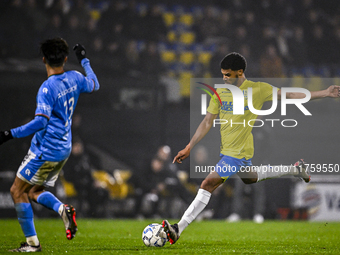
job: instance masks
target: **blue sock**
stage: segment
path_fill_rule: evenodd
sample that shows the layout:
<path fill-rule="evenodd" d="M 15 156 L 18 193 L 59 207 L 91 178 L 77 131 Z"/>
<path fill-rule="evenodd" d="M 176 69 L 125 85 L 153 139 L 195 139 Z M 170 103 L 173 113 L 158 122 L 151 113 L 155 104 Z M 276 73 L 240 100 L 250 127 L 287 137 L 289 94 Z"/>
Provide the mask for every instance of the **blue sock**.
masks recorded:
<path fill-rule="evenodd" d="M 51 192 L 45 191 L 38 196 L 37 201 L 40 204 L 44 206 L 49 209 L 53 210 L 58 213 L 58 208 L 59 210 L 60 205 L 64 204 L 57 199 Z"/>
<path fill-rule="evenodd" d="M 33 218 L 33 211 L 32 207 L 30 203 L 19 203 L 15 204 L 15 209 L 17 213 L 18 219 L 25 237 L 35 236 L 36 234 Z"/>

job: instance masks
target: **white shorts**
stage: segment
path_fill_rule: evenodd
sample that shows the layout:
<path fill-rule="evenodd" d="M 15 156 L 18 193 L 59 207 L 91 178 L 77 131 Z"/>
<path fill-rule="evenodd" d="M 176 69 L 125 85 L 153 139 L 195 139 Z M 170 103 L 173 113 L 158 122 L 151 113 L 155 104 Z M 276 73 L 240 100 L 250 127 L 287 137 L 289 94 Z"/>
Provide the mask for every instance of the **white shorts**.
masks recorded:
<path fill-rule="evenodd" d="M 17 177 L 24 181 L 29 183 L 32 185 L 36 185 L 53 187 L 55 184 L 55 182 L 58 178 L 60 172 L 62 168 L 65 164 L 68 158 L 62 161 L 58 162 L 54 162 L 50 161 L 42 160 L 35 154 L 30 150 L 29 150 L 27 154 L 23 160 L 17 172 Z"/>

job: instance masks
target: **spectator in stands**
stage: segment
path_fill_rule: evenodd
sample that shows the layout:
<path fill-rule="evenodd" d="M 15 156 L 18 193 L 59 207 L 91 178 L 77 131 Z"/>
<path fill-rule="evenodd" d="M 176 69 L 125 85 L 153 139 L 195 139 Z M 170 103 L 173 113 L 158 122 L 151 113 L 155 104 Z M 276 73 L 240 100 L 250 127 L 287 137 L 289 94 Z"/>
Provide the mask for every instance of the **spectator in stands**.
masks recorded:
<path fill-rule="evenodd" d="M 265 51 L 262 55 L 260 59 L 260 71 L 261 77 L 268 78 L 278 78 L 283 77 L 284 74 L 283 69 L 283 65 L 282 60 L 279 55 L 278 57 L 277 50 L 274 45 L 270 44 L 265 47 Z"/>
<path fill-rule="evenodd" d="M 144 28 L 141 28 L 146 32 L 142 35 L 144 40 L 157 42 L 158 41 L 165 41 L 165 40 L 167 29 L 164 22 L 162 15 L 161 9 L 159 5 L 152 5 L 146 15 L 143 19 L 143 24 Z"/>
<path fill-rule="evenodd" d="M 246 27 L 247 31 L 247 35 L 248 39 L 247 43 L 254 42 L 258 37 L 261 31 L 261 27 L 258 20 L 256 15 L 255 14 L 254 10 L 249 10 L 245 12 L 244 17 L 244 21 L 241 23 Z"/>
<path fill-rule="evenodd" d="M 90 11 L 88 6 L 85 2 L 85 0 L 77 0 L 73 1 L 74 4 L 70 12 L 71 15 L 75 15 L 78 19 L 79 23 L 79 27 L 83 30 L 87 28 L 87 26 L 88 22 L 91 17 L 90 15 Z"/>
<path fill-rule="evenodd" d="M 340 50 L 339 52 L 338 50 L 334 52 L 331 57 L 330 62 L 331 63 L 334 70 L 334 72 L 333 70 L 335 76 L 339 76 L 340 74 L 340 68 L 339 64 L 340 54 Z M 335 29 L 333 31 L 331 38 L 330 48 L 332 49 L 337 48 L 340 44 L 340 21 L 339 23 Z"/>
<path fill-rule="evenodd" d="M 219 25 L 218 15 L 216 15 L 216 8 L 212 6 L 206 6 L 204 10 L 204 15 L 198 19 L 195 23 L 194 29 L 196 33 L 196 35 L 197 41 L 201 43 L 210 39 L 220 36 Z"/>
<path fill-rule="evenodd" d="M 276 45 L 278 50 L 278 54 L 281 58 L 283 62 L 284 65 L 288 65 L 291 63 L 290 48 L 289 50 L 288 40 L 288 36 L 289 32 L 286 26 L 281 26 L 276 37 Z"/>
<path fill-rule="evenodd" d="M 46 1 L 47 10 L 50 15 L 54 14 L 58 14 L 62 17 L 63 17 L 67 16 L 71 9 L 71 6 L 70 1 L 64 0 L 49 0 L 51 1 Z"/>
<path fill-rule="evenodd" d="M 132 40 L 128 41 L 126 46 L 125 47 L 125 58 L 126 62 L 125 63 L 124 62 L 125 66 L 129 67 L 130 74 L 134 74 L 137 70 L 140 71 L 140 54 L 137 47 L 137 43 L 135 40 Z"/>
<path fill-rule="evenodd" d="M 56 14 L 52 14 L 49 18 L 49 21 L 46 29 L 44 35 L 45 38 L 53 38 L 54 36 L 63 37 L 64 37 L 62 27 L 63 29 L 62 18 L 60 14 L 54 13 Z"/>
<path fill-rule="evenodd" d="M 246 58 L 248 67 L 247 71 L 248 77 L 253 78 L 258 78 L 260 72 L 259 63 L 258 59 L 254 57 L 253 52 L 254 51 L 251 51 L 249 44 L 245 43 L 241 45 L 240 46 L 238 52 Z"/>
<path fill-rule="evenodd" d="M 194 196 L 182 184 L 177 175 L 177 167 L 172 164 L 171 157 L 171 150 L 169 146 L 163 145 L 158 148 L 155 155 L 152 156 L 151 160 L 147 161 L 147 164 L 143 166 L 137 171 L 134 174 L 129 181 L 138 193 L 136 193 L 136 207 L 135 209 L 136 215 L 144 217 L 153 217 L 161 215 L 170 215 L 171 209 L 171 204 L 174 198 L 175 199 L 181 198 L 185 203 L 189 203 Z M 161 200 L 165 203 L 165 210 L 159 207 Z M 147 208 L 145 208 L 144 204 L 148 204 Z M 173 195 L 168 196 L 169 192 Z"/>
<path fill-rule="evenodd" d="M 25 10 L 29 19 L 31 20 L 32 24 L 32 28 L 33 28 L 31 32 L 34 36 L 33 40 L 37 41 L 36 45 L 37 43 L 38 45 L 39 40 L 42 36 L 44 31 L 45 31 L 48 21 L 48 17 L 46 13 L 43 8 L 39 6 L 36 0 L 27 0 L 25 4 Z"/>
<path fill-rule="evenodd" d="M 91 58 L 91 62 L 95 65 L 99 67 L 100 71 L 106 70 L 107 72 L 108 70 L 108 66 L 107 62 L 108 56 L 107 52 L 105 51 L 105 47 L 103 38 L 98 34 L 93 34 L 93 37 L 92 37 L 90 42 L 86 45 L 90 45 L 88 47 L 93 53 L 93 57 Z"/>
<path fill-rule="evenodd" d="M 124 64 L 125 59 L 124 48 L 124 44 L 122 40 L 118 40 L 116 41 L 112 41 L 108 43 L 106 47 L 107 47 L 108 54 L 106 56 L 108 61 L 107 66 L 111 71 L 111 72 L 115 72 L 117 75 L 121 75 L 126 73 L 127 71 Z"/>
<path fill-rule="evenodd" d="M 257 58 L 260 58 L 262 54 L 266 51 L 266 46 L 269 45 L 273 45 L 275 48 L 276 42 L 276 37 L 275 39 L 276 33 L 274 27 L 270 26 L 264 26 L 262 30 L 262 40 L 255 40 L 254 45 L 255 49 L 254 53 L 255 53 Z"/>
<path fill-rule="evenodd" d="M 331 54 L 329 54 L 329 45 L 327 44 L 327 40 L 324 39 L 326 35 L 325 34 L 324 29 L 321 25 L 317 25 L 312 28 L 312 37 L 310 42 L 309 43 L 308 55 L 311 62 L 314 66 L 316 68 L 322 67 L 325 64 L 330 61 Z"/>
<path fill-rule="evenodd" d="M 237 26 L 234 31 L 235 34 L 232 37 L 231 42 L 232 40 L 231 46 L 232 44 L 231 51 L 238 51 L 238 49 L 240 46 L 241 45 L 248 42 L 247 30 L 245 26 L 241 25 L 239 26 Z"/>
<path fill-rule="evenodd" d="M 67 17 L 66 23 L 62 33 L 64 38 L 68 38 L 69 43 L 72 45 L 76 44 L 78 42 L 84 44 L 86 43 L 87 37 L 86 31 L 80 23 L 78 16 L 75 14 L 69 14 Z"/>
<path fill-rule="evenodd" d="M 340 2 L 330 1 L 321 4 L 317 1 L 295 1 L 287 3 L 283 1 L 271 1 L 263 0 L 256 4 L 252 2 L 233 1 L 227 6 L 221 2 L 216 2 L 218 7 L 210 5 L 204 6 L 203 2 L 198 3 L 197 9 L 203 10 L 204 14 L 196 14 L 201 12 L 193 11 L 194 26 L 187 28 L 195 33 L 196 37 L 194 44 L 196 48 L 203 47 L 203 43 L 214 43 L 222 41 L 228 43 L 232 51 L 239 51 L 240 43 L 247 43 L 254 57 L 259 59 L 264 50 L 263 45 L 274 44 L 285 68 L 292 69 L 312 64 L 317 67 L 328 68 L 332 64 L 337 69 L 336 47 L 333 46 L 334 32 L 339 24 L 336 10 L 340 7 Z M 146 6 L 148 15 L 144 16 L 145 12 L 138 12 L 139 1 L 131 0 L 126 3 L 122 1 L 90 1 L 80 0 L 68 1 L 9 0 L 0 2 L 0 56 L 30 58 L 34 52 L 25 51 L 25 47 L 32 47 L 44 37 L 48 38 L 59 36 L 66 38 L 70 41 L 84 29 L 86 29 L 86 45 L 92 44 L 93 38 L 99 34 L 103 42 L 103 52 L 107 54 L 121 50 L 121 46 L 127 45 L 126 41 L 152 41 L 156 43 L 165 41 L 168 30 L 177 28 L 181 30 L 181 26 L 165 27 L 162 15 L 163 10 L 171 11 L 171 9 L 161 7 L 156 3 L 151 3 Z M 178 12 L 174 11 L 175 15 L 189 11 L 181 5 Z M 102 62 L 107 65 L 111 59 L 106 57 Z M 124 38 L 124 42 L 117 42 L 118 38 Z M 177 63 L 173 63 L 168 69 L 175 67 Z M 78 22 L 75 30 L 70 29 Z M 74 25 L 68 25 L 69 20 Z M 116 35 L 117 27 L 120 32 Z"/>
<path fill-rule="evenodd" d="M 125 22 L 126 17 L 124 15 L 124 7 L 125 9 L 123 2 L 119 1 L 115 2 L 110 2 L 109 5 L 107 9 L 103 11 L 96 27 L 96 28 L 105 41 L 110 41 L 111 37 L 116 37 L 113 35 L 119 33 L 119 36 L 123 36 L 124 37 L 128 36 L 128 23 Z"/>
<path fill-rule="evenodd" d="M 134 0 L 129 0 L 127 4 L 127 6 L 123 11 L 124 18 L 123 21 L 123 25 L 126 29 L 126 36 L 127 36 L 132 39 L 137 40 L 142 40 L 144 37 L 144 33 L 146 33 L 148 28 L 146 28 L 143 24 L 143 20 L 142 18 L 137 11 L 137 2 Z"/>
<path fill-rule="evenodd" d="M 32 51 L 27 50 L 27 48 L 36 48 L 34 44 L 34 39 L 31 35 L 31 31 L 34 29 L 32 21 L 25 11 L 22 0 L 11 0 L 7 5 L 5 9 L 7 11 L 0 17 L 0 21 L 1 30 L 0 28 L 1 35 L 0 39 L 2 43 L 0 44 L 2 53 L 10 57 L 18 56 L 23 57 L 29 57 Z"/>
<path fill-rule="evenodd" d="M 161 63 L 161 58 L 157 48 L 157 44 L 154 42 L 151 42 L 147 43 L 146 47 L 140 54 L 140 58 L 143 62 L 143 65 L 140 66 L 140 71 L 141 71 L 145 74 L 154 77 L 159 77 L 165 70 L 165 69 L 162 62 Z"/>
<path fill-rule="evenodd" d="M 68 161 L 68 163 L 64 168 L 66 169 L 63 173 L 65 180 L 73 184 L 77 193 L 77 200 L 79 204 L 77 212 L 84 217 L 105 217 L 105 204 L 109 197 L 106 190 L 95 185 L 95 182 L 93 178 L 92 173 L 94 166 L 86 152 L 84 145 L 82 141 L 79 137 L 74 137 L 71 155 Z"/>
<path fill-rule="evenodd" d="M 297 70 L 295 71 L 300 73 L 302 72 L 302 68 L 307 65 L 308 61 L 307 60 L 307 52 L 306 41 L 304 35 L 304 31 L 303 27 L 299 26 L 296 26 L 293 31 L 293 35 L 288 42 L 291 60 L 290 66 L 295 69 Z"/>
<path fill-rule="evenodd" d="M 94 38 L 99 37 L 103 39 L 104 42 L 105 38 L 105 35 L 102 34 L 98 28 L 98 20 L 92 17 L 90 17 L 87 21 L 85 30 L 86 38 L 85 36 L 86 41 L 86 45 L 93 45 Z M 103 62 L 104 64 L 105 62 L 105 58 Z"/>
<path fill-rule="evenodd" d="M 221 13 L 218 17 L 217 16 L 219 25 L 218 23 L 219 34 L 227 39 L 231 37 L 229 33 L 227 32 L 231 29 L 229 28 L 234 26 L 234 24 L 233 15 L 229 12 L 231 11 L 227 9 L 223 9 L 222 8 Z"/>
<path fill-rule="evenodd" d="M 216 53 L 215 51 L 210 61 L 209 68 L 210 73 L 212 78 L 221 78 L 221 72 L 219 68 L 220 66 L 221 58 L 222 60 L 228 51 L 229 53 L 229 48 L 227 43 L 221 43 L 218 47 Z"/>

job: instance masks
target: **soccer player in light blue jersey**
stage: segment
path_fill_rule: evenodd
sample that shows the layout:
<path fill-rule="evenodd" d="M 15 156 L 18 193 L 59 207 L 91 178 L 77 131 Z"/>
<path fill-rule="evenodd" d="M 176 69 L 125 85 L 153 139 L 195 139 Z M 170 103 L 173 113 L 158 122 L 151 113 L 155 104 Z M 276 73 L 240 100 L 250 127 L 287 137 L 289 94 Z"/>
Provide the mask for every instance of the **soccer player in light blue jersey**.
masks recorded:
<path fill-rule="evenodd" d="M 67 239 L 71 240 L 77 232 L 76 213 L 74 207 L 63 203 L 50 192 L 44 190 L 46 186 L 53 187 L 60 171 L 66 162 L 71 152 L 72 142 L 71 126 L 73 113 L 81 93 L 90 93 L 98 90 L 100 86 L 96 76 L 92 69 L 84 47 L 78 43 L 73 49 L 79 62 L 85 70 L 86 76 L 76 71 L 64 71 L 64 66 L 67 60 L 69 49 L 67 42 L 61 38 L 55 38 L 44 41 L 40 47 L 48 78 L 41 86 L 37 95 L 37 104 L 34 119 L 25 125 L 6 131 L 0 131 L 0 145 L 13 138 L 20 138 L 34 134 L 29 151 L 20 165 L 10 192 L 14 202 L 19 222 L 27 241 L 22 243 L 20 247 L 10 251 L 17 252 L 36 252 L 41 251 L 41 246 L 36 233 L 33 218 L 33 211 L 29 199 L 59 213 L 65 225 Z"/>

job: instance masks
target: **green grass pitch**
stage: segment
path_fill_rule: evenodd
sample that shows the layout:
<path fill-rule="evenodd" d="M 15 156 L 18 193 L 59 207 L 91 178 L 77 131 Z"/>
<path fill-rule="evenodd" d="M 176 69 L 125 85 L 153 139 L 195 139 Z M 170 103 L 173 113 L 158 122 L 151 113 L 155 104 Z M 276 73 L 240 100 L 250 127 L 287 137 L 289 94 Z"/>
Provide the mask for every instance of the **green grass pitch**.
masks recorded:
<path fill-rule="evenodd" d="M 69 242 L 66 238 L 62 221 L 58 219 L 36 219 L 35 223 L 39 239 L 42 245 L 43 253 L 48 254 L 174 254 L 284 254 L 288 253 L 301 254 L 340 254 L 340 223 L 320 223 L 285 221 L 266 221 L 262 224 L 257 224 L 250 221 L 245 221 L 237 223 L 227 223 L 223 221 L 212 221 L 193 222 L 183 233 L 178 242 L 174 245 L 167 244 L 161 248 L 144 246 L 141 238 L 144 227 L 150 223 L 157 222 L 156 220 L 104 220 L 82 219 L 77 220 L 79 230 L 75 238 Z M 21 242 L 25 240 L 18 222 L 13 219 L 8 220 L 0 220 L 1 232 L 0 253 L 7 253 L 7 249 L 17 248 Z"/>

